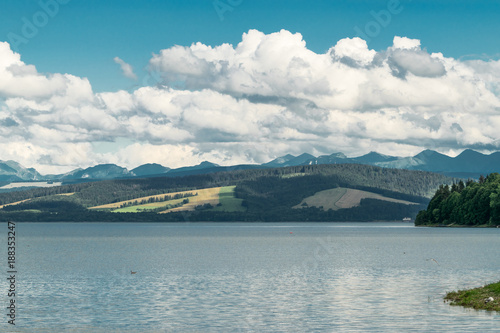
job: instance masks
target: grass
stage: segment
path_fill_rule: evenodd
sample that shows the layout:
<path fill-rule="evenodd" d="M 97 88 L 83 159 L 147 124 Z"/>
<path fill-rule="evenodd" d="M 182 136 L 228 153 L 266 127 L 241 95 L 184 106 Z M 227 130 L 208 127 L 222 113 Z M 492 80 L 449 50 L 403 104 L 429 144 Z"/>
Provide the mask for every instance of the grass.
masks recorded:
<path fill-rule="evenodd" d="M 181 198 L 179 199 L 175 199 L 167 201 L 154 203 L 150 203 L 146 204 L 130 206 L 113 210 L 112 211 L 112 212 L 119 213 L 126 213 L 131 212 L 135 213 L 143 211 L 153 210 L 164 207 L 167 209 L 169 208 L 166 206 L 172 206 L 182 202 L 182 201 L 187 198 Z"/>
<path fill-rule="evenodd" d="M 500 311 L 500 281 L 482 287 L 466 290 L 455 291 L 448 293 L 444 298 L 445 300 L 450 302 L 451 305 L 456 305 L 478 309 L 493 311 Z M 489 302 L 485 301 L 491 296 L 494 300 Z"/>
<path fill-rule="evenodd" d="M 247 210 L 242 205 L 242 199 L 236 198 L 234 195 L 234 190 L 236 186 L 227 186 L 221 188 L 219 194 L 219 200 L 220 206 L 217 206 L 212 209 L 214 211 L 239 212 Z"/>
<path fill-rule="evenodd" d="M 337 210 L 343 208 L 351 208 L 359 205 L 362 199 L 367 198 L 375 199 L 405 204 L 416 204 L 412 202 L 390 198 L 375 193 L 353 189 L 337 187 L 333 189 L 321 191 L 316 193 L 312 196 L 306 198 L 299 204 L 292 208 L 314 207 L 323 207 L 323 210 L 327 211 L 328 209 Z"/>
<path fill-rule="evenodd" d="M 304 199 L 300 204 L 293 207 L 293 208 L 314 207 L 323 207 L 324 211 L 329 209 L 336 210 L 340 208 L 335 205 L 346 193 L 348 189 L 342 188 L 333 188 L 335 189 L 326 190 L 315 193 L 314 195 Z"/>

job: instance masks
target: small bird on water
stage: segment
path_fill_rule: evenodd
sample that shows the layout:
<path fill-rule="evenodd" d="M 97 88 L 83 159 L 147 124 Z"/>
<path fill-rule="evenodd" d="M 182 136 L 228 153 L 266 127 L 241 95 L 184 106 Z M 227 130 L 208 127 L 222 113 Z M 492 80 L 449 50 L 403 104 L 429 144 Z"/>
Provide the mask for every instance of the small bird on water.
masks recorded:
<path fill-rule="evenodd" d="M 136 274 L 138 272 L 135 272 L 131 270 L 131 274 Z"/>

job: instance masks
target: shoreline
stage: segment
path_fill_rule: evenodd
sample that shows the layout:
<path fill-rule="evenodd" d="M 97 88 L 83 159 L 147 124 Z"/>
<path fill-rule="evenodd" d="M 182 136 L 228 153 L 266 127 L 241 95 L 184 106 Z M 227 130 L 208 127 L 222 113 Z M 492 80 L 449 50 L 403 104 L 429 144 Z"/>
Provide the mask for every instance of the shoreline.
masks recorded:
<path fill-rule="evenodd" d="M 428 227 L 447 228 L 500 228 L 500 226 L 496 225 L 483 224 L 479 225 L 469 225 L 451 224 L 427 224 L 423 225 L 414 225 L 417 227 Z"/>
<path fill-rule="evenodd" d="M 478 310 L 496 311 L 500 313 L 500 281 L 495 283 L 489 284 L 481 287 L 470 289 L 448 292 L 443 299 L 453 306 L 461 306 Z"/>

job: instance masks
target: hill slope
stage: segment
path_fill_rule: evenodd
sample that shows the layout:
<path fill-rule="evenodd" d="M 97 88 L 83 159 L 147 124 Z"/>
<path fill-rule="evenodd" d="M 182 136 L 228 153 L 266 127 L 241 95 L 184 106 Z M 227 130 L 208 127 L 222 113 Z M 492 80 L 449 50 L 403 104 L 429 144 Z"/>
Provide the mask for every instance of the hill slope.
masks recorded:
<path fill-rule="evenodd" d="M 137 206 L 145 198 L 158 202 L 157 197 L 184 191 L 193 192 L 202 189 L 232 186 L 233 190 L 226 192 L 224 199 L 228 206 L 217 206 L 222 200 L 215 198 L 190 213 L 189 220 L 212 221 L 305 221 L 309 220 L 326 221 L 379 220 L 383 219 L 398 220 L 406 216 L 413 216 L 428 203 L 428 199 L 440 184 L 451 183 L 451 179 L 441 175 L 426 172 L 390 169 L 353 164 L 341 165 L 316 165 L 266 169 L 244 170 L 172 178 L 168 177 L 154 178 L 112 180 L 59 186 L 55 187 L 0 194 L 0 205 L 29 200 L 15 205 L 6 206 L 0 210 L 0 219 L 14 218 L 18 220 L 41 221 L 175 221 L 186 219 L 185 212 L 174 212 L 182 209 L 169 210 L 167 214 L 158 214 L 157 210 L 128 209 L 124 211 L 141 211 L 137 213 L 115 213 L 92 210 L 87 208 L 109 204 L 114 204 L 126 201 L 138 201 Z M 356 207 L 325 211 L 314 207 L 297 210 L 292 208 L 317 192 L 340 187 L 375 193 L 370 197 L 362 197 Z M 417 205 L 409 205 L 397 200 L 413 202 Z M 157 209 L 162 205 L 152 205 Z M 59 194 L 72 194 L 63 197 Z"/>

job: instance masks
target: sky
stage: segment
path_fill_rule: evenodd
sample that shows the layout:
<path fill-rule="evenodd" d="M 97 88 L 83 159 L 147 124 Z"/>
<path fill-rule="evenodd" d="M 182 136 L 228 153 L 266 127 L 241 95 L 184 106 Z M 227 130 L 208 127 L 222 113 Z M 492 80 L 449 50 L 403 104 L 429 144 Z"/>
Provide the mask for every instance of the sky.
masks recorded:
<path fill-rule="evenodd" d="M 354 158 L 372 151 L 395 156 L 411 156 L 429 148 L 454 157 L 466 148 L 488 153 L 500 150 L 500 19 L 500 1 L 464 0 L 411 1 L 407 0 L 270 1 L 252 0 L 106 0 L 1 0 L 0 16 L 0 160 L 14 160 L 43 174 L 60 173 L 104 163 L 113 163 L 131 169 L 145 163 L 158 163 L 171 168 L 197 164 L 206 160 L 223 165 L 267 162 L 282 155 L 308 153 L 316 156 L 338 152 Z"/>

